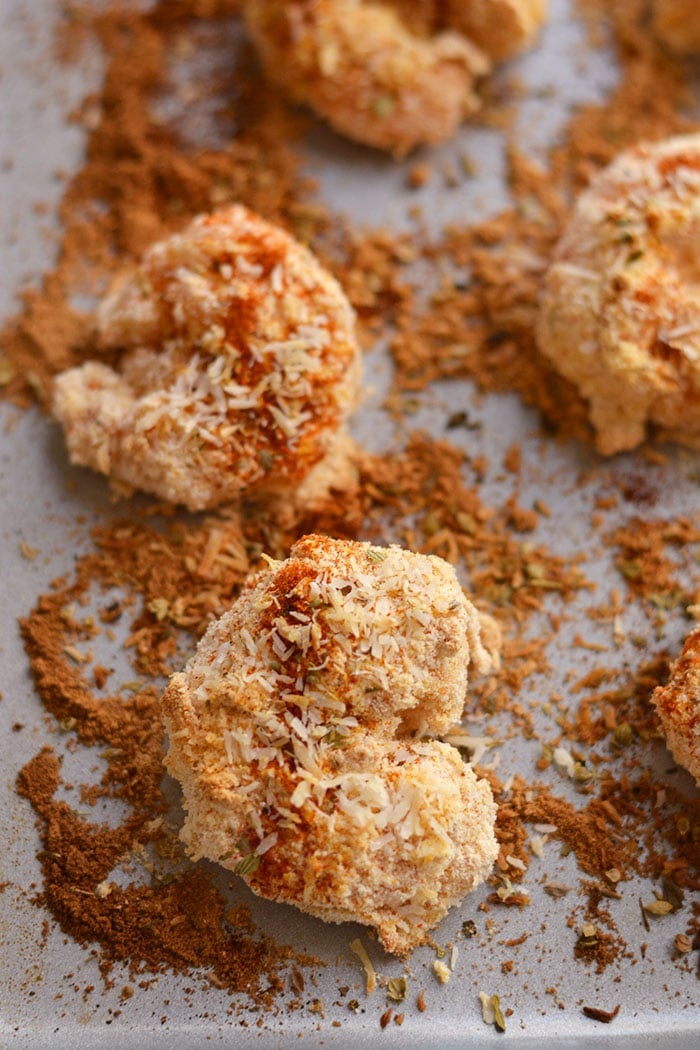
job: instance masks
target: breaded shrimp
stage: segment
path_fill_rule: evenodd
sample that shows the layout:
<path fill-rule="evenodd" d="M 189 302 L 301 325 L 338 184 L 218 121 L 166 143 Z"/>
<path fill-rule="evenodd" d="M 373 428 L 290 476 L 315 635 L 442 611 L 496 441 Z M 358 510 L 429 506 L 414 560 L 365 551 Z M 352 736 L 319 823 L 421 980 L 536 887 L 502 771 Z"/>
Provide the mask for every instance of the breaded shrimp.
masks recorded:
<path fill-rule="evenodd" d="M 401 156 L 420 143 L 437 143 L 451 136 L 466 115 L 478 108 L 474 79 L 487 73 L 490 67 L 487 57 L 464 37 L 451 31 L 424 37 L 408 29 L 395 9 L 382 4 L 350 0 L 245 0 L 243 7 L 245 20 L 268 77 L 289 92 L 294 101 L 308 105 L 337 130 L 350 138 Z"/>
<path fill-rule="evenodd" d="M 636 447 L 645 439 L 648 424 L 654 424 L 667 437 L 696 446 L 700 441 L 700 135 L 695 134 L 629 149 L 593 179 L 590 186 L 580 197 L 555 251 L 546 279 L 537 324 L 538 345 L 559 371 L 578 387 L 587 401 L 599 451 L 607 455 Z"/>
<path fill-rule="evenodd" d="M 503 61 L 529 47 L 546 18 L 547 0 L 445 0 L 445 19 L 447 24 L 461 33 L 476 45 L 494 61 Z"/>
<path fill-rule="evenodd" d="M 660 41 L 671 50 L 683 55 L 700 54 L 700 9 L 696 0 L 652 0 L 652 23 L 654 32 Z"/>
<path fill-rule="evenodd" d="M 343 135 L 401 157 L 418 145 L 439 143 L 452 136 L 463 119 L 479 107 L 476 82 L 490 71 L 491 62 L 506 59 L 529 45 L 545 18 L 546 0 L 448 0 L 444 2 L 411 0 L 243 0 L 243 15 L 268 77 L 287 91 L 295 101 L 308 105 Z"/>
<path fill-rule="evenodd" d="M 676 761 L 690 772 L 700 787 L 700 626 L 689 633 L 678 658 L 672 666 L 668 684 L 653 691 L 652 699 L 658 712 L 667 744 Z"/>
<path fill-rule="evenodd" d="M 72 461 L 101 471 L 122 486 L 138 488 L 196 511 L 261 492 L 293 492 L 303 482 L 313 490 L 313 472 L 322 472 L 323 457 L 333 454 L 335 463 L 347 440 L 343 428 L 359 393 L 360 354 L 354 332 L 354 314 L 339 285 L 308 250 L 286 233 L 239 205 L 197 218 L 182 232 L 151 246 L 140 264 L 105 298 L 96 315 L 99 344 L 102 349 L 123 351 L 116 368 L 94 360 L 56 377 L 52 410 L 64 429 Z"/>
<path fill-rule="evenodd" d="M 161 701 L 170 744 L 165 766 L 182 783 L 186 818 L 181 835 L 194 857 L 206 856 L 242 875 L 256 894 L 288 903 L 330 922 L 353 920 L 376 928 L 386 949 L 401 955 L 421 943 L 454 903 L 488 876 L 498 851 L 494 833 L 495 805 L 487 782 L 478 780 L 453 747 L 433 739 L 461 719 L 469 665 L 485 671 L 491 662 L 480 638 L 480 618 L 447 562 L 400 549 L 309 535 L 295 544 L 285 562 L 274 562 L 251 578 L 229 612 L 209 628 L 184 671 L 173 676 Z"/>

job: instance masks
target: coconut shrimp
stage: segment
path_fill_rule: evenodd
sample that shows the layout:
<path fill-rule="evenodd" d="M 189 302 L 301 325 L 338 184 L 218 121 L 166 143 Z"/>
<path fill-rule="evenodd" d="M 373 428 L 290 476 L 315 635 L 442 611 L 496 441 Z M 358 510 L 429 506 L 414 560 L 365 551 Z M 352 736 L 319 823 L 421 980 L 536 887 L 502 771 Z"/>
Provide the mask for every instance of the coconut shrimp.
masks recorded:
<path fill-rule="evenodd" d="M 659 715 L 667 744 L 676 761 L 690 772 L 700 787 L 700 628 L 696 628 L 688 635 L 678 658 L 672 666 L 669 680 L 666 685 L 655 690 L 652 699 Z"/>
<path fill-rule="evenodd" d="M 689 55 L 700 54 L 700 11 L 696 0 L 652 0 L 652 26 L 657 37 L 669 49 L 681 55 Z"/>
<path fill-rule="evenodd" d="M 651 424 L 665 436 L 691 445 L 700 442 L 700 134 L 678 137 L 628 150 L 592 180 L 591 185 L 580 197 L 559 242 L 546 277 L 537 326 L 538 346 L 562 374 L 574 383 L 587 401 L 599 451 L 607 455 L 634 448 L 643 441 Z"/>
<path fill-rule="evenodd" d="M 344 427 L 359 390 L 360 354 L 354 332 L 354 314 L 341 289 L 310 252 L 286 233 L 239 205 L 197 218 L 183 231 L 152 246 L 141 261 L 102 302 L 97 314 L 97 337 L 100 349 L 122 351 L 117 367 L 93 360 L 56 377 L 52 411 L 63 427 L 72 462 L 97 469 L 122 487 L 140 489 L 196 511 L 260 492 L 292 492 L 303 483 L 308 497 L 328 455 L 333 457 L 335 475 L 340 476 L 347 438 Z"/>
<path fill-rule="evenodd" d="M 544 0 L 476 0 L 472 3 L 420 4 L 404 0 L 395 3 L 367 2 L 363 0 L 245 0 L 243 15 L 268 77 L 287 91 L 296 102 L 308 105 L 339 132 L 355 140 L 401 156 L 420 144 L 433 144 L 449 139 L 463 120 L 479 106 L 476 82 L 491 70 L 491 58 L 500 59 L 527 45 L 544 17 Z"/>
<path fill-rule="evenodd" d="M 420 943 L 454 903 L 488 876 L 499 849 L 494 836 L 495 806 L 488 783 L 477 778 L 455 748 L 432 737 L 446 732 L 462 715 L 469 665 L 484 672 L 491 660 L 481 640 L 479 615 L 460 587 L 453 568 L 439 558 L 313 535 L 296 542 L 285 562 L 274 561 L 250 579 L 229 612 L 210 626 L 185 670 L 173 676 L 161 702 L 169 741 L 166 766 L 183 787 L 186 818 L 180 835 L 194 857 L 207 857 L 241 874 L 254 892 L 332 922 L 351 920 L 375 927 L 386 950 L 402 955 Z"/>

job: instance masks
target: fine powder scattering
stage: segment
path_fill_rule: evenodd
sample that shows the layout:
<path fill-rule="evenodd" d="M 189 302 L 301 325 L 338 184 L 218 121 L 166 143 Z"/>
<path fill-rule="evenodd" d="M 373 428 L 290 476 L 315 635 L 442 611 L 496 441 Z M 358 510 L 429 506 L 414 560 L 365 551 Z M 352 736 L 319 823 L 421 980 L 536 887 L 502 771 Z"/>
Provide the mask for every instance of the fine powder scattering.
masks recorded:
<path fill-rule="evenodd" d="M 327 458 L 333 462 L 333 475 L 342 474 L 344 424 L 358 397 L 360 364 L 353 312 L 339 285 L 301 244 L 240 205 L 199 217 L 183 231 L 153 245 L 135 270 L 122 276 L 96 312 L 97 350 L 124 350 L 117 368 L 94 360 L 56 376 L 51 409 L 64 428 L 72 460 L 105 473 L 124 488 L 135 487 L 198 511 L 260 491 L 298 499 L 312 499 L 328 476 Z"/>

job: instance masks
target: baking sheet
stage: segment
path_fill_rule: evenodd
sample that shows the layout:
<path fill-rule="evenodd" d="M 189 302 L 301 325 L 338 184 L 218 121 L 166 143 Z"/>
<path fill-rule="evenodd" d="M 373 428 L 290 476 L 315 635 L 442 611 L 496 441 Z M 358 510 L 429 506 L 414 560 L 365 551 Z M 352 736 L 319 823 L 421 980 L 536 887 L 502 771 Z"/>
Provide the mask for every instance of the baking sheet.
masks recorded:
<path fill-rule="evenodd" d="M 56 576 L 70 571 L 77 551 L 88 549 L 90 522 L 111 510 L 104 480 L 68 466 L 58 429 L 39 413 L 1 404 L 0 415 L 0 539 L 4 583 L 0 614 L 0 711 L 6 748 L 2 764 L 0 892 L 0 1044 L 21 1047 L 111 1047 L 240 1045 L 349 1047 L 375 1041 L 405 1047 L 489 1047 L 501 1039 L 516 1039 L 520 1046 L 665 1046 L 687 1050 L 700 1040 L 700 983 L 693 967 L 674 959 L 672 921 L 642 926 L 638 900 L 652 895 L 649 883 L 634 879 L 609 907 L 633 957 L 600 973 L 572 959 L 575 935 L 567 925 L 572 899 L 554 900 L 542 892 L 544 876 L 576 887 L 581 875 L 572 856 L 561 857 L 554 841 L 531 866 L 524 884 L 533 901 L 528 908 L 492 911 L 496 929 L 489 933 L 478 907 L 487 889 L 476 891 L 434 933 L 438 944 L 457 943 L 459 950 L 450 982 L 441 987 L 430 972 L 435 952 L 424 948 L 412 955 L 404 1024 L 379 1027 L 387 1001 L 381 990 L 366 998 L 362 971 L 348 944 L 360 935 L 381 975 L 399 976 L 405 968 L 375 947 L 359 926 L 333 927 L 253 897 L 243 885 L 234 890 L 264 931 L 326 963 L 307 975 L 308 1000 L 323 1000 L 324 1017 L 305 1009 L 265 1017 L 261 1027 L 228 1013 L 230 996 L 200 980 L 165 974 L 124 1004 L 119 994 L 129 975 L 117 966 L 114 988 L 105 990 L 91 951 L 70 941 L 29 898 L 40 885 L 38 838 L 30 807 L 13 792 L 17 770 L 47 742 L 61 743 L 34 693 L 16 624 Z M 87 50 L 76 67 L 51 60 L 56 3 L 34 1 L 1 5 L 0 241 L 3 255 L 0 309 L 4 317 L 16 308 L 15 292 L 49 266 L 56 246 L 52 234 L 62 184 L 55 171 L 78 166 L 83 142 L 80 129 L 65 119 L 78 100 L 100 80 L 100 55 Z M 498 465 L 514 440 L 523 447 L 519 500 L 528 507 L 538 498 L 554 511 L 538 525 L 536 538 L 558 553 L 587 552 L 586 575 L 596 582 L 595 602 L 602 603 L 617 580 L 610 551 L 593 546 L 589 524 L 597 496 L 641 477 L 656 497 L 655 514 L 695 514 L 697 506 L 697 457 L 673 448 L 666 464 L 653 465 L 633 454 L 603 463 L 581 446 L 542 442 L 537 417 L 513 396 L 478 396 L 468 381 L 438 382 L 420 396 L 410 425 L 444 434 L 444 419 L 464 409 L 481 429 L 451 432 L 449 439 Z M 455 141 L 432 153 L 436 168 L 465 149 L 479 161 L 477 177 L 451 191 L 435 178 L 422 190 L 407 192 L 404 168 L 316 128 L 308 137 L 308 168 L 320 179 L 320 195 L 334 208 L 369 223 L 407 229 L 409 207 L 420 203 L 436 224 L 494 214 L 505 204 L 503 138 L 494 130 L 464 128 Z M 519 111 L 520 134 L 534 155 L 540 154 L 562 126 L 569 104 L 603 97 L 618 75 L 606 51 L 591 51 L 567 1 L 552 0 L 551 19 L 538 47 L 516 66 L 531 88 Z M 551 673 L 531 679 L 524 699 L 537 711 L 537 700 L 567 689 L 567 675 L 581 676 L 592 667 L 591 654 L 572 645 L 590 595 L 571 605 L 550 652 Z M 389 448 L 397 437 L 380 405 L 390 372 L 386 356 L 374 351 L 367 360 L 366 378 L 373 390 L 355 424 L 356 436 L 374 450 Z M 540 744 L 519 737 L 494 750 L 500 776 L 518 772 L 533 779 Z M 697 794 L 690 777 L 676 768 L 660 745 L 646 746 L 640 758 L 690 797 Z M 478 992 L 497 993 L 509 1013 L 505 1036 L 482 1022 Z M 489 506 L 500 506 L 513 492 L 513 477 L 493 469 L 479 491 Z M 612 1026 L 597 1024 L 581 1015 L 584 1002 L 609 1010 L 619 1001 L 622 1007 Z M 674 652 L 688 625 L 678 616 L 667 618 L 661 642 Z M 69 756 L 76 782 L 95 764 L 95 756 L 82 749 Z M 627 635 L 650 632 L 649 620 L 632 608 L 624 614 Z M 629 644 L 610 653 L 611 664 L 637 666 L 639 652 Z M 357 1014 L 338 1003 L 338 983 L 348 983 L 362 1006 Z M 610 625 L 586 622 L 587 641 L 610 645 Z M 464 919 L 475 919 L 479 935 L 469 941 L 459 936 Z M 423 987 L 430 1008 L 420 1014 L 413 993 Z M 618 513 L 621 523 L 640 510 L 622 500 Z M 20 555 L 23 543 L 39 552 L 32 560 Z M 576 797 L 561 777 L 555 790 Z M 529 933 L 519 948 L 503 945 Z M 503 973 L 501 963 L 513 959 L 513 970 Z"/>

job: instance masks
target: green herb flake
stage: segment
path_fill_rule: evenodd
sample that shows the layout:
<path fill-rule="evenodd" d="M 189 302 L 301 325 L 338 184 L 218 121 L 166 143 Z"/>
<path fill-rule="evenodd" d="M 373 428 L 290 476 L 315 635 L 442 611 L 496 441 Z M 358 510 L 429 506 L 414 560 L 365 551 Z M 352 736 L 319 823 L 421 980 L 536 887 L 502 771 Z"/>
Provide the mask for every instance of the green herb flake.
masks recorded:
<path fill-rule="evenodd" d="M 389 979 L 387 986 L 387 995 L 393 1002 L 401 1002 L 405 1000 L 407 991 L 407 982 L 405 977 L 401 976 Z"/>
<path fill-rule="evenodd" d="M 388 95 L 379 95 L 373 100 L 372 107 L 375 115 L 381 118 L 387 118 L 392 114 L 396 106 L 396 100 Z"/>
<path fill-rule="evenodd" d="M 330 747 L 337 748 L 343 748 L 349 745 L 349 738 L 348 734 L 343 732 L 334 726 L 325 735 L 323 739 Z"/>
<path fill-rule="evenodd" d="M 500 1003 L 500 997 L 497 995 L 489 995 L 482 991 L 479 995 L 482 1011 L 482 1018 L 485 1024 L 493 1024 L 498 1031 L 505 1032 L 506 1028 L 505 1020 Z"/>
<path fill-rule="evenodd" d="M 634 581 L 640 578 L 642 574 L 642 568 L 638 560 L 634 559 L 618 559 L 617 566 L 622 575 L 629 581 Z"/>
<path fill-rule="evenodd" d="M 501 1032 L 506 1032 L 506 1025 L 504 1016 L 500 1006 L 500 1000 L 498 995 L 494 995 L 491 997 L 494 1014 L 494 1024 L 497 1030 Z"/>
<path fill-rule="evenodd" d="M 242 876 L 246 876 L 255 872 L 258 868 L 260 861 L 260 857 L 256 854 L 250 853 L 245 856 L 237 863 L 233 869 L 234 874 Z"/>
<path fill-rule="evenodd" d="M 643 908 L 647 915 L 650 915 L 656 918 L 664 916 L 675 910 L 672 903 L 663 899 L 656 899 L 648 904 L 644 904 Z"/>
<path fill-rule="evenodd" d="M 615 744 L 619 747 L 627 747 L 633 742 L 633 730 L 631 725 L 627 722 L 623 722 L 618 725 L 615 728 L 613 736 Z"/>

